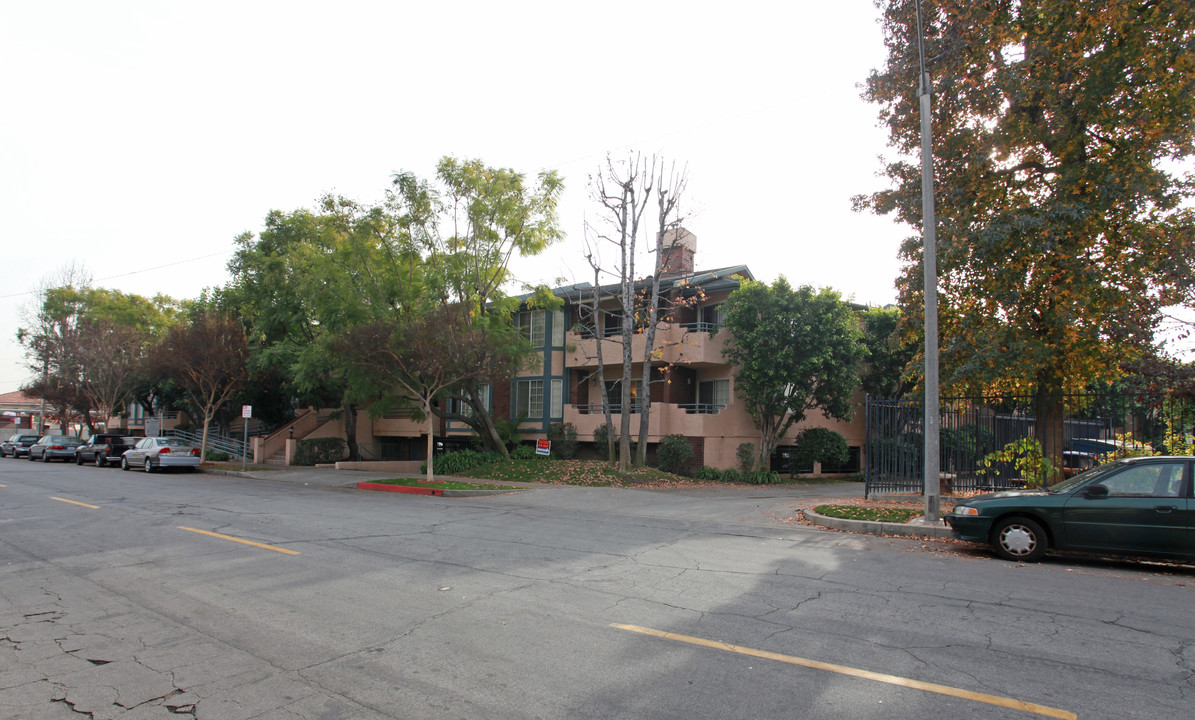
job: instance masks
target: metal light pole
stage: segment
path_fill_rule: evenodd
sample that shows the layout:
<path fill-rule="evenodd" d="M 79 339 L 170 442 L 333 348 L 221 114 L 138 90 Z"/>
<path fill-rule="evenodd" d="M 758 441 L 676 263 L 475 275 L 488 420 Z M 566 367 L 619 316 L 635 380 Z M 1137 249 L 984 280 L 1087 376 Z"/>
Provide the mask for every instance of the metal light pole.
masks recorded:
<path fill-rule="evenodd" d="M 937 300 L 936 265 L 936 246 L 931 125 L 931 88 L 929 74 L 926 68 L 920 0 L 916 4 L 917 32 L 919 59 L 919 82 L 921 138 L 923 226 L 924 333 L 925 341 L 924 454 L 925 520 L 928 524 L 940 521 L 940 479 L 939 456 L 940 432 Z"/>

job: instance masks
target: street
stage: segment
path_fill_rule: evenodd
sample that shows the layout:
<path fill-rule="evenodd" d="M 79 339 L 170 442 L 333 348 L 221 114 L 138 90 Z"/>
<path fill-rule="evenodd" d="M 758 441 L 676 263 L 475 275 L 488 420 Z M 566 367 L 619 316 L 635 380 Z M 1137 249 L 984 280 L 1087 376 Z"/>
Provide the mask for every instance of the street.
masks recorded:
<path fill-rule="evenodd" d="M 579 487 L 470 498 L 434 498 L 196 473 L 153 474 L 0 459 L 0 715 L 8 719 L 107 718 L 291 719 L 382 718 L 1145 718 L 1190 716 L 1195 687 L 1195 568 L 1066 557 L 1023 566 L 949 543 L 837 533 L 795 524 L 753 524 L 634 511 L 625 503 L 667 504 L 670 492 Z"/>

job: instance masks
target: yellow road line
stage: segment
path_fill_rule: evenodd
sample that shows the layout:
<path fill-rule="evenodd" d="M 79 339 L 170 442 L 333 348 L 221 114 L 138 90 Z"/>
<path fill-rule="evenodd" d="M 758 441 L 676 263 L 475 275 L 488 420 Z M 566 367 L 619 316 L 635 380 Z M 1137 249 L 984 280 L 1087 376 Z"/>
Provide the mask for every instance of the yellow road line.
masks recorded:
<path fill-rule="evenodd" d="M 186 527 L 178 525 L 178 529 L 184 530 L 231 541 L 278 552 L 291 555 L 299 555 L 299 552 L 270 545 L 255 542 L 213 532 Z"/>
<path fill-rule="evenodd" d="M 1077 714 L 1056 708 L 972 691 L 849 667 L 734 645 L 717 641 L 631 625 L 611 624 L 616 628 L 656 637 L 800 666 L 946 695 L 1027 712 L 1047 717 L 1071 720 L 1077 720 Z"/>
<path fill-rule="evenodd" d="M 99 509 L 99 506 L 92 505 L 62 498 L 56 497 L 51 496 L 51 499 L 79 506 L 86 507 L 92 509 Z"/>

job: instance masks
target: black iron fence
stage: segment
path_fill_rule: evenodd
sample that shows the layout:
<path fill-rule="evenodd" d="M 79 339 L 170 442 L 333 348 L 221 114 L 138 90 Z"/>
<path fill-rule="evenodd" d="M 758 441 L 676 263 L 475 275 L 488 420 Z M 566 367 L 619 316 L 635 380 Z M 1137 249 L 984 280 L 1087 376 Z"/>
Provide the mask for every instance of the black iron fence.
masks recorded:
<path fill-rule="evenodd" d="M 1185 416 L 1162 417 L 1158 411 L 1143 413 L 1140 404 L 1129 396 L 1101 394 L 1076 394 L 1053 398 L 1044 406 L 1038 405 L 1033 397 L 976 397 L 942 398 L 940 402 L 940 486 L 943 494 L 983 490 L 1006 489 L 1040 482 L 1043 478 L 1028 478 L 1011 462 L 992 462 L 989 468 L 983 465 L 984 458 L 1023 438 L 1037 438 L 1038 408 L 1046 407 L 1048 414 L 1061 414 L 1061 422 L 1042 421 L 1062 434 L 1048 439 L 1047 445 L 1062 448 L 1064 473 L 1087 467 L 1115 448 L 1118 436 L 1131 432 L 1139 442 L 1160 444 L 1167 428 L 1183 432 L 1189 421 Z M 866 403 L 866 436 L 864 458 L 865 494 L 886 493 L 924 493 L 923 441 L 923 415 L 921 399 L 879 398 L 868 396 Z"/>

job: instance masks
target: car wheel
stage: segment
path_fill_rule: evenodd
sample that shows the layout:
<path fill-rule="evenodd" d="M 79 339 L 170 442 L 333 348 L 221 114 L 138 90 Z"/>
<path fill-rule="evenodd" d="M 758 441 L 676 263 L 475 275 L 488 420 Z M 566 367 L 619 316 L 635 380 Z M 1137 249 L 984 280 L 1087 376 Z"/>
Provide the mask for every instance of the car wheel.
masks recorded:
<path fill-rule="evenodd" d="M 121 462 L 121 469 L 124 471 L 130 471 L 130 466 L 126 457 L 122 457 Z"/>
<path fill-rule="evenodd" d="M 144 468 L 146 473 L 153 473 L 153 467 L 150 459 L 146 457 Z"/>
<path fill-rule="evenodd" d="M 104 468 L 106 464 L 105 456 L 101 453 L 97 453 L 95 460 L 95 466 L 98 468 Z"/>
<path fill-rule="evenodd" d="M 80 454 L 76 454 L 76 464 L 80 466 L 84 464 L 83 456 Z"/>
<path fill-rule="evenodd" d="M 48 452 L 43 452 L 43 455 L 41 456 L 41 460 L 44 464 L 49 462 L 49 457 Z"/>
<path fill-rule="evenodd" d="M 998 555 L 1007 560 L 1031 562 L 1039 560 L 1046 552 L 1048 543 L 1045 531 L 1040 524 L 1033 520 L 1023 517 L 1012 517 L 1001 521 L 996 526 L 992 535 L 992 542 Z"/>

